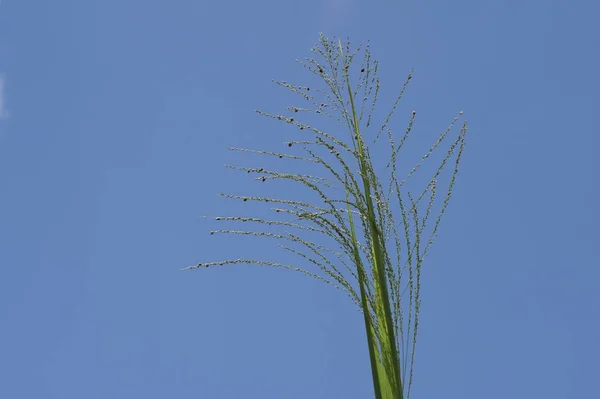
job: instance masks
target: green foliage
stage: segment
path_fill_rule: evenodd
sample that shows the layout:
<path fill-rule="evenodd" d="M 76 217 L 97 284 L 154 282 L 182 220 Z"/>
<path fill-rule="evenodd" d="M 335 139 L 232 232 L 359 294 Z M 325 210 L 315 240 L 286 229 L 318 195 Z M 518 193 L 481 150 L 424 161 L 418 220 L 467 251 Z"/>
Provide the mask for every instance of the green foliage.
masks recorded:
<path fill-rule="evenodd" d="M 304 106 L 288 106 L 286 115 L 256 111 L 261 115 L 289 124 L 297 129 L 301 139 L 284 142 L 286 146 L 299 154 L 237 148 L 231 150 L 310 164 L 324 175 L 320 176 L 274 170 L 263 167 L 228 167 L 258 175 L 258 181 L 287 180 L 303 187 L 317 199 L 313 202 L 290 199 L 222 194 L 225 198 L 275 205 L 270 209 L 283 218 L 274 220 L 236 216 L 218 217 L 214 219 L 261 225 L 267 229 L 284 229 L 271 231 L 221 229 L 210 232 L 248 235 L 271 238 L 285 242 L 279 247 L 298 256 L 306 266 L 299 267 L 266 260 L 237 259 L 200 263 L 187 269 L 242 263 L 281 267 L 300 272 L 332 285 L 346 293 L 363 313 L 376 399 L 409 398 L 411 390 L 416 341 L 419 324 L 421 268 L 425 256 L 436 238 L 441 218 L 447 208 L 453 189 L 465 143 L 467 125 L 465 121 L 453 140 L 448 139 L 460 116 L 457 116 L 414 166 L 400 180 L 398 170 L 399 154 L 411 133 L 416 120 L 416 112 L 412 112 L 403 134 L 397 144 L 389 125 L 413 74 L 409 74 L 393 104 L 377 130 L 372 125 L 380 90 L 377 61 L 373 60 L 368 45 L 351 51 L 349 42 L 329 41 L 321 34 L 320 43 L 311 51 L 318 57 L 299 62 L 323 82 L 322 88 L 312 88 L 281 82 L 275 82 L 298 95 Z M 408 184 L 438 149 L 450 141 L 437 167 L 432 168 L 424 188 L 411 191 Z M 341 135 L 299 120 L 308 118 L 310 113 L 343 126 Z M 440 209 L 434 212 L 440 177 L 448 165 L 453 165 Z M 389 151 L 388 162 L 380 168 L 374 164 L 371 151 L 382 140 Z M 359 53 L 362 57 L 356 84 L 352 85 L 350 71 Z M 427 238 L 425 232 L 428 221 L 434 221 Z"/>

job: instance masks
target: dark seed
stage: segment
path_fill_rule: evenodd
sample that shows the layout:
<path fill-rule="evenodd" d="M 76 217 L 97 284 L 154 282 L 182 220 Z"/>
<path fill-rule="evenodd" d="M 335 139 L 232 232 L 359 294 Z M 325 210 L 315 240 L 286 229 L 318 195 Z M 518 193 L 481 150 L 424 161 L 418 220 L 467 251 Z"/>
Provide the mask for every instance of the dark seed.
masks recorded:
<path fill-rule="evenodd" d="M 288 147 L 291 147 L 292 145 L 291 141 L 289 144 L 288 142 Z"/>
<path fill-rule="evenodd" d="M 365 69 L 363 67 L 361 70 L 361 73 L 365 71 Z"/>

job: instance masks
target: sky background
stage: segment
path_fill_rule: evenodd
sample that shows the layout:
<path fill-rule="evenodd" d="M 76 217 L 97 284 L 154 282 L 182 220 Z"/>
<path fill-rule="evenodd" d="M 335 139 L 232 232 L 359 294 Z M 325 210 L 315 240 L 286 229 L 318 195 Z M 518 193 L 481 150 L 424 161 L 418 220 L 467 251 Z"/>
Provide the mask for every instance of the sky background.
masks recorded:
<path fill-rule="evenodd" d="M 321 283 L 289 271 L 243 265 L 183 272 L 178 269 L 195 263 L 239 257 L 266 257 L 277 243 L 208 234 L 215 224 L 199 216 L 245 213 L 241 203 L 221 198 L 217 193 L 256 194 L 265 187 L 224 164 L 253 162 L 227 150 L 227 146 L 280 149 L 284 126 L 254 114 L 258 107 L 278 114 L 290 103 L 288 93 L 271 83 L 272 78 L 310 85 L 316 80 L 294 61 L 308 56 L 319 35 L 349 37 L 356 44 L 370 40 L 374 56 L 379 59 L 385 98 L 392 98 L 413 66 L 416 71 L 394 126 L 400 133 L 412 108 L 418 111 L 417 142 L 430 143 L 461 109 L 471 128 L 458 182 L 438 240 L 424 265 L 420 332 L 412 398 L 589 398 L 597 396 L 600 325 L 599 187 L 598 127 L 600 79 L 599 3 L 590 1 L 369 1 L 349 0 L 265 1 L 3 0 L 0 5 L 0 371 L 0 398 L 370 398 L 373 394 L 362 318 L 345 295 Z M 278 261 L 299 262 L 279 252 Z M 285 196 L 301 195 L 292 189 Z"/>

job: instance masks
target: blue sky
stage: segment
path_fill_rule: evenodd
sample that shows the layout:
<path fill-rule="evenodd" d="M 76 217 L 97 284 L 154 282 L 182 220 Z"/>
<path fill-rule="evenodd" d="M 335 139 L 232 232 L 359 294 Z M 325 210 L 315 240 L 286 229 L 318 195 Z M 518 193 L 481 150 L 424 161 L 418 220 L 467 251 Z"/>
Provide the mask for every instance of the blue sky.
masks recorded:
<path fill-rule="evenodd" d="M 372 390 L 362 319 L 346 296 L 323 284 L 287 271 L 243 265 L 185 272 L 178 269 L 199 262 L 266 254 L 276 243 L 257 248 L 253 240 L 208 235 L 213 224 L 199 216 L 241 213 L 240 204 L 218 197 L 220 191 L 244 194 L 261 190 L 251 178 L 223 167 L 243 160 L 226 147 L 277 148 L 281 126 L 255 114 L 255 108 L 281 112 L 290 97 L 270 82 L 273 78 L 299 83 L 314 78 L 293 60 L 308 56 L 319 35 L 350 37 L 354 43 L 370 40 L 373 53 L 380 61 L 384 91 L 390 99 L 413 66 L 416 72 L 403 104 L 420 112 L 419 139 L 428 142 L 443 130 L 456 112 L 463 109 L 470 125 L 468 144 L 455 194 L 436 243 L 424 267 L 420 334 L 413 398 L 584 398 L 596 395 L 600 329 L 598 230 L 600 201 L 597 115 L 600 103 L 598 4 L 590 1 L 399 1 L 365 2 L 350 0 L 228 2 L 179 0 L 27 1 L 5 0 L 0 5 L 0 376 L 0 398 L 369 398 Z M 399 117 L 396 126 L 401 130 L 407 118 Z"/>

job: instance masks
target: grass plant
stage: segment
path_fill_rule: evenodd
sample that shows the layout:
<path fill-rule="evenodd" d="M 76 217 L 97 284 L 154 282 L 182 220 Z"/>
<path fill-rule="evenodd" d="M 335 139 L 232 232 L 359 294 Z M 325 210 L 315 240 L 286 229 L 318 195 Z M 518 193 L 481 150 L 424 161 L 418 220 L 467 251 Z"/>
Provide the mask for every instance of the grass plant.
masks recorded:
<path fill-rule="evenodd" d="M 211 234 L 237 234 L 276 239 L 283 250 L 298 256 L 301 267 L 262 259 L 233 259 L 200 263 L 185 269 L 194 269 L 235 264 L 252 264 L 290 269 L 318 279 L 344 291 L 363 314 L 375 399 L 402 399 L 410 397 L 421 301 L 421 266 L 438 233 L 440 222 L 451 197 L 465 144 L 467 122 L 459 123 L 462 113 L 458 114 L 411 168 L 404 173 L 399 172 L 400 154 L 416 124 L 416 111 L 409 112 L 407 124 L 398 140 L 389 126 L 413 75 L 409 73 L 395 100 L 376 127 L 374 121 L 378 115 L 375 111 L 380 92 L 377 61 L 372 58 L 369 44 L 352 49 L 349 41 L 329 40 L 321 35 L 320 40 L 311 51 L 316 57 L 297 62 L 320 79 L 321 87 L 299 86 L 280 81 L 276 83 L 296 94 L 300 103 L 286 108 L 285 114 L 274 114 L 258 110 L 259 114 L 296 128 L 297 138 L 283 143 L 286 152 L 237 148 L 229 149 L 304 165 L 303 170 L 315 170 L 315 175 L 266 167 L 227 166 L 255 176 L 262 183 L 283 180 L 292 181 L 314 199 L 310 200 L 231 194 L 220 194 L 226 198 L 239 201 L 266 204 L 277 218 L 234 216 L 214 217 L 219 221 L 255 225 L 257 229 L 214 229 Z M 424 185 L 411 184 L 417 175 L 427 174 Z M 312 121 L 333 125 L 332 129 L 318 129 Z M 425 166 L 441 152 L 437 166 Z M 447 181 L 443 189 L 441 182 L 445 176 Z"/>

